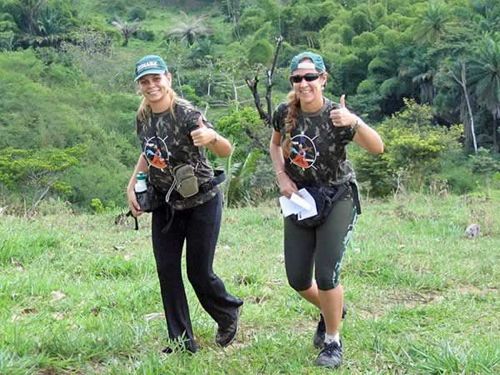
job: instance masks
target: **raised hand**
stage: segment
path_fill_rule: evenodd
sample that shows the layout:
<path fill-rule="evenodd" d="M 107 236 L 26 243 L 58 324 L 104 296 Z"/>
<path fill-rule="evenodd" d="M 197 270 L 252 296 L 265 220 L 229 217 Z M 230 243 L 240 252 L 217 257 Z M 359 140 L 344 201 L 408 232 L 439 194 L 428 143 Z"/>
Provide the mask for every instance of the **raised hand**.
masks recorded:
<path fill-rule="evenodd" d="M 353 126 L 356 122 L 357 116 L 349 111 L 346 107 L 345 100 L 345 94 L 342 95 L 339 102 L 340 108 L 331 110 L 330 113 L 330 117 L 334 126 L 339 127 L 344 127 Z"/>
<path fill-rule="evenodd" d="M 194 145 L 198 147 L 205 146 L 216 139 L 217 135 L 214 129 L 207 127 L 203 121 L 203 116 L 198 117 L 198 128 L 192 131 L 190 134 L 192 138 Z"/>

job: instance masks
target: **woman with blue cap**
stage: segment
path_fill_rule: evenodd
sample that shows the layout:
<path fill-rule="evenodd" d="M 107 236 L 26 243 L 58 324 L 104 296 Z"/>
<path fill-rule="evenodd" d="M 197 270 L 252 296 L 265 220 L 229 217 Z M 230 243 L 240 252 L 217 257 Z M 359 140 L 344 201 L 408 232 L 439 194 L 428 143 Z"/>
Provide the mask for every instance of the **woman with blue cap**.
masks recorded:
<path fill-rule="evenodd" d="M 162 58 L 156 55 L 148 55 L 136 62 L 135 77 L 139 91 L 143 98 L 136 117 L 137 134 L 142 146 L 142 150 L 127 188 L 128 204 L 133 215 L 137 217 L 143 212 L 138 202 L 134 189 L 139 172 L 147 173 L 152 196 L 157 196 L 162 204 L 152 210 L 152 242 L 169 336 L 172 343 L 162 351 L 169 354 L 176 347 L 194 353 L 200 348 L 194 337 L 181 270 L 181 261 L 184 242 L 186 246 L 186 258 L 187 276 L 202 306 L 218 324 L 216 343 L 224 348 L 233 341 L 237 333 L 240 308 L 244 302 L 226 292 L 223 281 L 214 273 L 212 265 L 221 222 L 222 198 L 218 185 L 222 180 L 221 175 L 216 174 L 206 158 L 205 148 L 221 157 L 228 157 L 232 151 L 231 143 L 215 131 L 212 124 L 206 120 L 202 113 L 186 101 L 178 97 L 172 87 L 172 76 Z"/>
<path fill-rule="evenodd" d="M 345 107 L 345 95 L 341 95 L 339 105 L 324 97 L 323 92 L 328 77 L 323 59 L 320 55 L 310 52 L 304 52 L 292 58 L 290 80 L 293 89 L 288 96 L 288 102 L 280 104 L 273 115 L 273 131 L 270 144 L 270 153 L 281 194 L 289 198 L 303 188 L 312 195 L 319 213 L 312 218 L 303 220 L 296 214 L 284 218 L 284 247 L 286 272 L 289 284 L 305 299 L 320 309 L 320 318 L 313 340 L 314 347 L 321 349 L 315 363 L 320 366 L 339 367 L 342 361 L 342 343 L 339 332 L 343 310 L 343 289 L 339 281 L 339 276 L 342 258 L 360 210 L 354 171 L 347 159 L 346 146 L 352 141 L 372 153 L 383 153 L 383 144 L 379 135 L 360 118 Z"/>

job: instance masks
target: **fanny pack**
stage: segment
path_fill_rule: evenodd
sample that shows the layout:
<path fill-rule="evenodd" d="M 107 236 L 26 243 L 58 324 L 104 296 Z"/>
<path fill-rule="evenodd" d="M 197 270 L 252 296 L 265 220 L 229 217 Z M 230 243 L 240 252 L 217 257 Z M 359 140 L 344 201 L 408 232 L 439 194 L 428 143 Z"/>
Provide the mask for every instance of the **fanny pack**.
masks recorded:
<path fill-rule="evenodd" d="M 188 198 L 197 194 L 199 191 L 198 179 L 195 174 L 193 166 L 189 164 L 181 164 L 173 168 L 172 173 L 174 177 L 174 186 L 176 191 L 184 198 Z"/>
<path fill-rule="evenodd" d="M 357 186 L 355 182 L 349 182 L 347 183 L 335 186 L 301 186 L 301 188 L 305 188 L 315 200 L 317 210 L 317 214 L 314 216 L 306 219 L 298 220 L 298 216 L 294 214 L 290 216 L 291 219 L 296 225 L 308 228 L 314 228 L 323 224 L 328 217 L 333 207 L 335 202 L 345 197 L 348 193 L 352 192 L 354 204 L 359 215 L 361 212 L 361 208 Z"/>

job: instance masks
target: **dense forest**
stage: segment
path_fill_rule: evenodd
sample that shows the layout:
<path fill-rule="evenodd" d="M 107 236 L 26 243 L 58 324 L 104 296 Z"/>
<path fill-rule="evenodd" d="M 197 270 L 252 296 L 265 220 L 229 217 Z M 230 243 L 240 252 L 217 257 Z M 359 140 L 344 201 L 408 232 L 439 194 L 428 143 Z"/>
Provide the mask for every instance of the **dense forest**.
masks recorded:
<path fill-rule="evenodd" d="M 258 77 L 262 101 L 266 91 L 266 76 L 275 55 L 278 36 L 283 37 L 273 77 L 272 107 L 284 99 L 289 88 L 287 67 L 292 56 L 303 50 L 317 51 L 324 57 L 330 77 L 324 94 L 335 101 L 344 93 L 349 107 L 377 129 L 384 138 L 386 153 L 373 157 L 353 147 L 349 150 L 365 195 L 382 196 L 403 190 L 448 191 L 463 193 L 500 184 L 499 139 L 500 119 L 500 2 L 496 0 L 446 0 L 439 1 L 397 0 L 138 0 L 132 3 L 125 0 L 0 0 L 0 208 L 25 213 L 35 212 L 40 202 L 55 199 L 69 202 L 74 208 L 100 210 L 125 205 L 124 190 L 139 151 L 133 120 L 140 100 L 133 82 L 134 63 L 145 54 L 155 53 L 164 57 L 174 75 L 175 91 L 197 105 L 224 135 L 232 139 L 237 149 L 229 160 L 212 160 L 231 176 L 225 187 L 226 203 L 236 205 L 273 196 L 276 190 L 267 152 L 270 129 L 260 118 L 245 79 Z"/>

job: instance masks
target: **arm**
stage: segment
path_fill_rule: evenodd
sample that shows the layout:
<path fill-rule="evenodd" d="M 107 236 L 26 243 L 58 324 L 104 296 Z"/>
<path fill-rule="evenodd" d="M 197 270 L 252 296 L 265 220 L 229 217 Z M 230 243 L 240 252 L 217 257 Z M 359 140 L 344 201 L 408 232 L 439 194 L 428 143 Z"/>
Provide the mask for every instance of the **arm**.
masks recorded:
<path fill-rule="evenodd" d="M 384 152 L 384 146 L 381 138 L 377 132 L 366 124 L 363 120 L 346 108 L 345 101 L 345 95 L 342 95 L 340 99 L 340 108 L 332 110 L 330 113 L 330 117 L 334 126 L 337 127 L 352 127 L 356 132 L 353 139 L 356 143 L 371 153 L 378 154 Z"/>
<path fill-rule="evenodd" d="M 297 192 L 298 190 L 296 185 L 285 172 L 285 163 L 282 151 L 281 144 L 281 134 L 275 130 L 273 131 L 270 142 L 269 150 L 274 170 L 276 174 L 277 181 L 280 188 L 280 193 L 285 196 L 290 197 L 292 193 Z"/>
<path fill-rule="evenodd" d="M 212 128 L 207 127 L 204 123 L 201 115 L 198 119 L 198 128 L 194 130 L 190 133 L 193 140 L 194 145 L 198 147 L 204 146 L 219 157 L 225 157 L 229 156 L 232 152 L 232 146 L 230 142 L 219 134 Z"/>
<path fill-rule="evenodd" d="M 210 129 L 213 133 L 213 137 L 211 141 L 210 141 L 205 145 L 208 149 L 219 157 L 228 157 L 233 151 L 231 143 L 224 137 L 217 133 L 214 129 Z"/>
<path fill-rule="evenodd" d="M 356 129 L 356 133 L 353 139 L 357 144 L 368 151 L 372 153 L 377 154 L 383 153 L 384 147 L 382 140 L 380 136 L 374 129 L 370 127 L 362 120 L 356 116 L 357 118 L 354 126 Z"/>
<path fill-rule="evenodd" d="M 142 152 L 139 157 L 135 167 L 132 175 L 127 186 L 127 199 L 130 211 L 131 211 L 133 216 L 136 217 L 142 214 L 141 210 L 136 198 L 134 189 L 136 181 L 136 175 L 140 172 L 148 172 L 148 165 Z"/>

